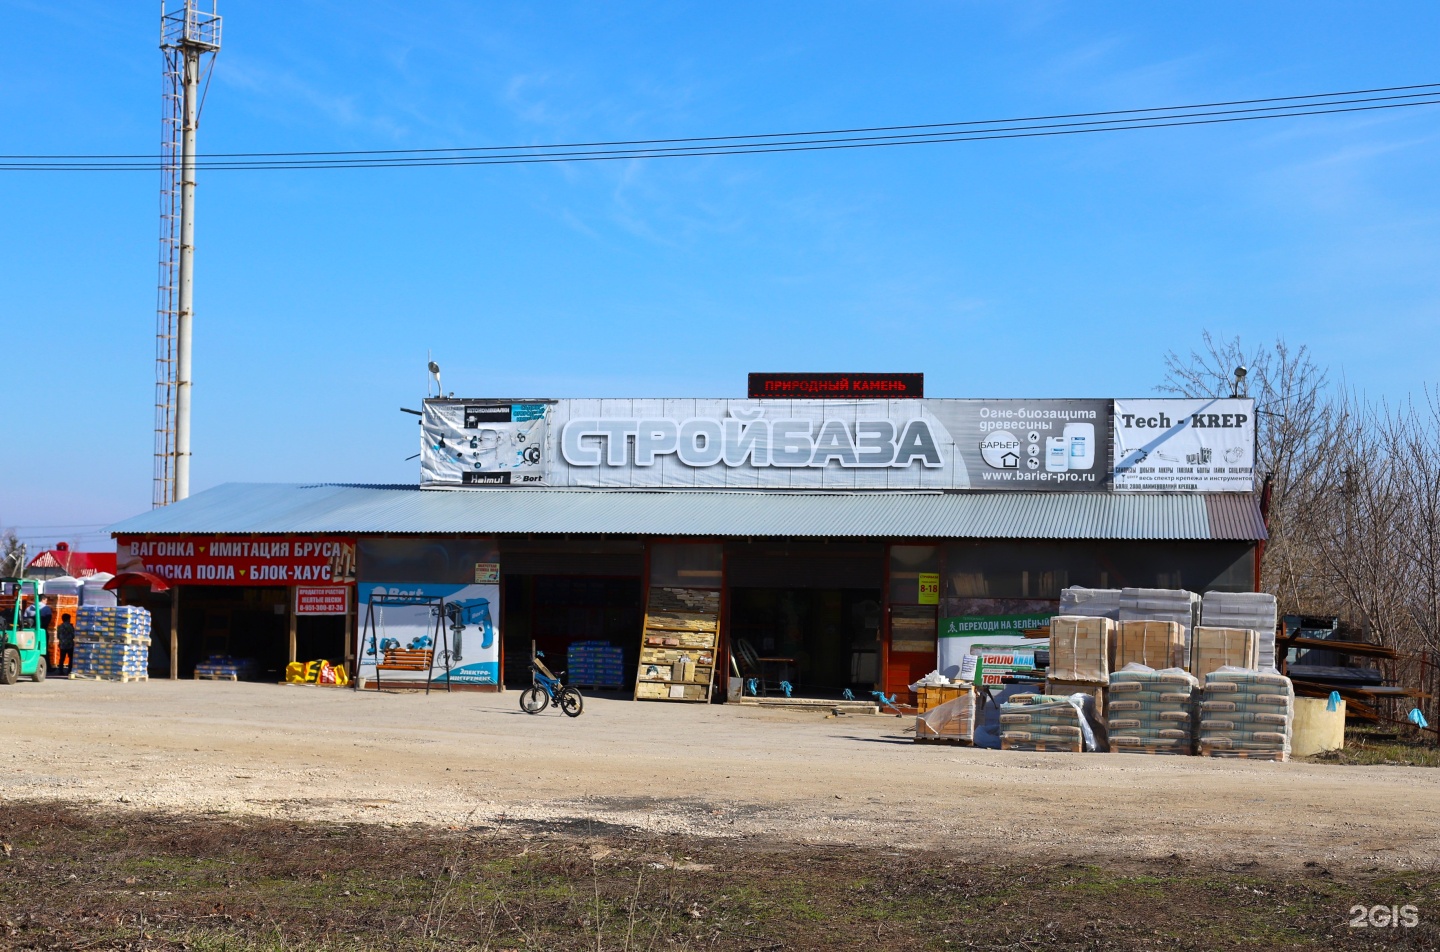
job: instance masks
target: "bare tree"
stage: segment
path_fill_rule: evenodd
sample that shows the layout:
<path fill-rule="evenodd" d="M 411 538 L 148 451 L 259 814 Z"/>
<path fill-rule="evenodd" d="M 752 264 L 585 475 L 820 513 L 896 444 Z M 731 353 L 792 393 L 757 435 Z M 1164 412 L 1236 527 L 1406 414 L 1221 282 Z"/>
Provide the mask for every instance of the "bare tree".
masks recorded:
<path fill-rule="evenodd" d="M 26 546 L 18 537 L 15 531 L 12 527 L 0 535 L 0 576 L 17 577 L 22 576 L 26 563 Z"/>

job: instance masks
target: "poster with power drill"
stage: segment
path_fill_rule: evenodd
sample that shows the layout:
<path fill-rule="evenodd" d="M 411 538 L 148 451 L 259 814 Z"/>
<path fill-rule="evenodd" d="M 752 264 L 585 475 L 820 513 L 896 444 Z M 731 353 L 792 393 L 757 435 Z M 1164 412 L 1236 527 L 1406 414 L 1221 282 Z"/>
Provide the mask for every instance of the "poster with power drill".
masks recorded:
<path fill-rule="evenodd" d="M 422 407 L 422 485 L 464 486 L 511 485 L 543 485 L 545 480 L 550 401 L 494 402 L 427 400 Z"/>
<path fill-rule="evenodd" d="M 1114 489 L 1128 491 L 1249 492 L 1254 490 L 1256 412 L 1252 398 L 1116 399 L 1114 417 L 1115 468 Z"/>
<path fill-rule="evenodd" d="M 361 614 L 358 674 L 368 682 L 374 682 L 378 665 L 381 683 L 396 681 L 424 682 L 429 675 L 435 683 L 446 684 L 447 641 L 450 683 L 492 685 L 499 684 L 499 584 L 362 583 L 358 585 L 358 604 Z M 433 674 L 424 662 L 433 661 Z"/>

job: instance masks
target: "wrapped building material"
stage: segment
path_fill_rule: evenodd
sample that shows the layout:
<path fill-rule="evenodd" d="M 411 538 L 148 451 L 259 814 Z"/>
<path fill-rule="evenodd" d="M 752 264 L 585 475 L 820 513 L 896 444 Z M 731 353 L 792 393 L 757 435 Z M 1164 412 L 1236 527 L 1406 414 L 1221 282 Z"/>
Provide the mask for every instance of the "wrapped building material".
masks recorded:
<path fill-rule="evenodd" d="M 961 694 L 916 717 L 915 740 L 919 742 L 945 742 L 964 745 L 972 744 L 974 739 L 975 719 L 975 693 L 973 689 L 966 689 Z"/>
<path fill-rule="evenodd" d="M 1080 681 L 1068 681 L 1052 679 L 1048 679 L 1045 683 L 1045 694 L 1055 696 L 1069 696 L 1075 694 L 1085 694 L 1093 700 L 1096 716 L 1101 718 L 1105 715 L 1108 687 L 1098 682 Z"/>
<path fill-rule="evenodd" d="M 1060 696 L 1033 694 L 1022 694 L 1014 696 L 1000 707 L 1001 747 L 1006 750 L 1073 752 L 1092 751 L 1103 748 L 1103 735 L 1096 732 L 1097 721 L 1094 712 L 1093 699 L 1085 695 Z"/>
<path fill-rule="evenodd" d="M 1204 756 L 1284 761 L 1289 760 L 1294 712 L 1294 692 L 1290 680 L 1282 675 L 1230 667 L 1225 667 L 1207 674 L 1200 706 L 1198 730 L 1199 752 Z"/>
<path fill-rule="evenodd" d="M 1112 670 L 1119 670 L 1132 663 L 1155 669 L 1186 667 L 1184 628 L 1176 622 L 1164 621 L 1126 620 L 1117 624 L 1112 655 Z"/>
<path fill-rule="evenodd" d="M 1063 616 L 1076 616 L 1105 617 L 1115 620 L 1119 617 L 1121 591 L 1117 589 L 1095 589 L 1073 586 L 1061 590 L 1059 614 Z"/>
<path fill-rule="evenodd" d="M 1107 729 L 1111 751 L 1129 753 L 1184 755 L 1193 754 L 1194 736 L 1193 726 L 1199 685 L 1199 679 L 1179 668 L 1153 669 L 1133 663 L 1111 675 L 1107 713 Z"/>
<path fill-rule="evenodd" d="M 1268 593 L 1242 592 L 1210 592 L 1203 595 L 1200 624 L 1209 627 L 1249 629 L 1257 633 L 1258 668 L 1265 669 L 1275 668 L 1275 636 L 1278 620 L 1278 610 L 1276 597 Z"/>
<path fill-rule="evenodd" d="M 148 675 L 148 657 L 151 638 L 151 620 L 149 612 L 140 607 L 82 605 L 76 611 L 75 636 L 70 677 L 76 679 L 133 681 L 146 679 Z"/>
<path fill-rule="evenodd" d="M 1058 681 L 1077 682 L 1108 683 L 1110 643 L 1115 623 L 1107 617 L 1062 616 L 1051 619 L 1049 677 Z"/>
<path fill-rule="evenodd" d="M 1210 673 L 1224 667 L 1230 667 L 1252 670 L 1258 669 L 1258 640 L 1253 630 L 1198 626 L 1195 630 L 1192 647 L 1190 672 L 1202 680 Z"/>
<path fill-rule="evenodd" d="M 1198 594 L 1180 589 L 1161 589 L 1125 588 L 1121 591 L 1121 604 L 1118 617 L 1120 621 L 1160 621 L 1171 622 L 1181 625 L 1184 632 L 1185 660 L 1188 661 L 1193 627 L 1198 624 L 1201 598 Z"/>

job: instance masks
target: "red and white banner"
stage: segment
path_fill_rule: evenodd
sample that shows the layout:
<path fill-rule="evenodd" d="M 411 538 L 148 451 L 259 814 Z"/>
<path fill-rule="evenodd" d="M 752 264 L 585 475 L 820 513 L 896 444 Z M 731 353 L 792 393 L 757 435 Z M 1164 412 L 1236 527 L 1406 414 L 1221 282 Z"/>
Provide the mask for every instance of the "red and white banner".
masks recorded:
<path fill-rule="evenodd" d="M 150 572 L 174 584 L 246 586 L 349 585 L 355 583 L 356 563 L 354 539 L 289 535 L 263 538 L 208 535 L 178 535 L 170 536 L 118 536 L 117 557 L 119 572 Z"/>
<path fill-rule="evenodd" d="M 350 587 L 341 585 L 315 587 L 301 586 L 296 587 L 295 602 L 295 611 L 296 615 L 322 616 L 345 615 L 348 609 Z"/>

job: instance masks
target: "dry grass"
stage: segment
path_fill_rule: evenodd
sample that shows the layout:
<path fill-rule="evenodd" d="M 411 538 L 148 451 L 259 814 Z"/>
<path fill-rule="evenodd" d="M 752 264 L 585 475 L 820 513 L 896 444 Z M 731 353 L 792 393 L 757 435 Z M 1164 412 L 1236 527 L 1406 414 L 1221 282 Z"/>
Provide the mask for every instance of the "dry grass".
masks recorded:
<path fill-rule="evenodd" d="M 1256 865 L 1205 869 L 1178 858 L 1118 866 L 1067 861 L 1015 864 L 977 862 L 958 855 L 671 837 L 638 837 L 611 830 L 554 832 L 528 827 L 437 830 L 103 814 L 53 804 L 9 803 L 0 815 L 0 896 L 5 901 L 0 946 L 18 949 L 104 949 L 233 952 L 336 950 L 612 950 L 1047 949 L 1260 949 L 1435 948 L 1440 942 L 1440 876 L 1431 873 L 1390 876 L 1309 867 L 1285 872 Z M 1416 903 L 1423 922 L 1415 929 L 1351 930 L 1344 926 L 1351 905 Z"/>

